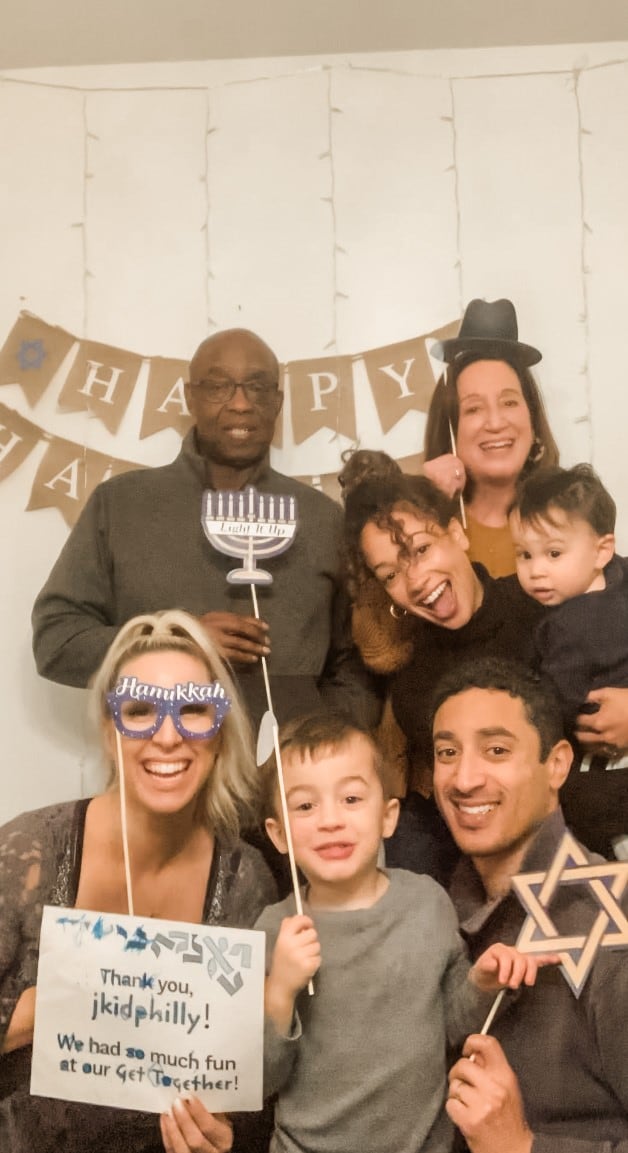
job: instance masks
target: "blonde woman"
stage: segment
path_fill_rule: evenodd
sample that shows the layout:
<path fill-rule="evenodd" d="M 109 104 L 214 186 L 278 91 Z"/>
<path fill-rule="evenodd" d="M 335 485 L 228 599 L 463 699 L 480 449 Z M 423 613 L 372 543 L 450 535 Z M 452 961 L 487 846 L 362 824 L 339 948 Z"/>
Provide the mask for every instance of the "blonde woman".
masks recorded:
<path fill-rule="evenodd" d="M 31 1097 L 29 1091 L 39 933 L 44 903 L 122 913 L 128 912 L 121 819 L 120 782 L 116 751 L 120 747 L 123 763 L 131 882 L 135 914 L 207 924 L 251 926 L 264 906 L 275 899 L 275 885 L 259 853 L 239 839 L 240 827 L 255 818 L 256 772 L 248 723 L 230 674 L 201 624 L 181 611 L 172 611 L 133 618 L 119 631 L 95 679 L 93 689 L 104 749 L 111 766 L 111 785 L 104 794 L 21 814 L 0 831 L 0 1146 L 14 1153 L 92 1152 L 123 1149 L 133 1153 L 196 1149 L 206 1153 L 222 1153 L 232 1145 L 231 1127 L 225 1118 L 212 1116 L 197 1102 L 178 1102 L 159 1123 L 154 1115 Z M 194 690 L 184 695 L 171 691 L 178 685 Z"/>

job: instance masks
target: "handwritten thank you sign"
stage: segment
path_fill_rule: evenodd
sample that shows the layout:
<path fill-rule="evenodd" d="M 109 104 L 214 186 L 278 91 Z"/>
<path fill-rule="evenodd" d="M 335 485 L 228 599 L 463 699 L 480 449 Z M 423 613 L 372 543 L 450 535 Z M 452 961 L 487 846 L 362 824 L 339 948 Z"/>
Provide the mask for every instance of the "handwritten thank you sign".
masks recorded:
<path fill-rule="evenodd" d="M 33 1094 L 155 1112 L 164 1111 L 180 1093 L 194 1093 L 211 1111 L 259 1109 L 262 1104 L 264 934 L 252 931 L 46 906 L 42 920 L 31 1085 Z"/>

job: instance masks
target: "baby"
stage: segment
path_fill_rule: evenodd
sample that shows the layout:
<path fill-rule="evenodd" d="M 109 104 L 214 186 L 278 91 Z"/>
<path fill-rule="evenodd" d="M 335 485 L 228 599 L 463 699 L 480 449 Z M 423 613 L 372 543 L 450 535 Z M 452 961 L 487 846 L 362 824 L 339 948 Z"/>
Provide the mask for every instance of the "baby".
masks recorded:
<path fill-rule="evenodd" d="M 592 689 L 628 685 L 628 561 L 615 556 L 615 503 L 591 467 L 583 463 L 570 469 L 553 468 L 536 472 L 522 485 L 509 517 L 515 547 L 518 579 L 524 590 L 540 603 L 551 608 L 538 625 L 536 646 L 542 671 L 551 676 L 560 695 L 567 735 L 573 732 L 575 720 Z M 589 704 L 585 711 L 594 711 Z"/>
<path fill-rule="evenodd" d="M 628 560 L 615 555 L 615 503 L 591 467 L 582 463 L 570 469 L 550 468 L 536 472 L 521 485 L 510 518 L 519 582 L 529 595 L 548 608 L 537 627 L 535 638 L 539 668 L 552 678 L 561 700 L 566 735 L 573 739 L 575 729 L 584 727 L 582 714 L 598 712 L 603 694 L 595 691 L 628 686 Z M 566 818 L 589 847 L 608 855 L 628 856 L 628 759 L 615 749 L 611 760 L 596 758 L 585 756 L 575 765 L 561 794 Z"/>

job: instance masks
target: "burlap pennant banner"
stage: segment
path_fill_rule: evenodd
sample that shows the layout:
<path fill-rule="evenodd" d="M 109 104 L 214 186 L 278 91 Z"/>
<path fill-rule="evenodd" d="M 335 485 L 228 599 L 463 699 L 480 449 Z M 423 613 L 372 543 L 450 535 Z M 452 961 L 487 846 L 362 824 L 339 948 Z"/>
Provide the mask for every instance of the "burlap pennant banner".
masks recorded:
<path fill-rule="evenodd" d="M 289 377 L 293 434 L 295 445 L 301 444 L 321 428 L 327 428 L 352 440 L 356 438 L 356 423 L 352 363 L 355 358 L 350 356 L 339 356 L 291 362 L 285 366 L 285 376 Z"/>
<path fill-rule="evenodd" d="M 283 428 L 286 415 L 285 397 L 288 384 L 286 377 L 286 366 L 280 363 L 279 370 L 279 388 L 282 392 L 284 396 L 284 404 L 276 421 L 272 443 L 273 447 L 278 450 L 282 449 L 284 440 L 283 433 Z"/>
<path fill-rule="evenodd" d="M 412 476 L 421 475 L 423 471 L 424 453 L 420 452 L 409 456 L 396 458 L 402 472 Z"/>
<path fill-rule="evenodd" d="M 40 399 L 65 358 L 76 342 L 75 337 L 60 328 L 48 324 L 34 315 L 24 311 L 20 315 L 0 352 L 0 385 L 19 383 L 28 402 L 32 407 Z"/>
<path fill-rule="evenodd" d="M 114 459 L 107 455 L 58 437 L 52 437 L 33 482 L 27 511 L 51 507 L 59 509 L 68 525 L 73 526 L 90 494 L 99 483 L 117 474 L 141 468 L 139 464 Z"/>
<path fill-rule="evenodd" d="M 303 475 L 294 478 L 309 486 L 317 489 L 337 502 L 341 502 L 342 496 L 337 472 L 332 473 Z M 421 475 L 424 458 L 424 453 L 418 453 L 405 457 L 397 458 L 397 462 L 404 473 L 411 475 Z"/>
<path fill-rule="evenodd" d="M 0 384 L 19 383 L 31 405 L 37 402 L 60 369 L 67 374 L 59 396 L 59 406 L 73 411 L 86 411 L 100 419 L 110 432 L 116 433 L 127 410 L 143 366 L 147 362 L 146 394 L 139 436 L 140 440 L 170 427 L 183 436 L 192 425 L 184 394 L 187 361 L 145 356 L 93 341 L 82 340 L 23 311 L 0 351 Z M 289 393 L 288 411 L 295 445 L 301 444 L 323 427 L 356 443 L 356 408 L 353 363 L 363 359 L 384 435 L 410 408 L 426 413 L 436 380 L 429 359 L 430 341 L 455 335 L 460 323 L 454 322 L 420 337 L 363 353 L 295 361 L 281 366 L 280 388 Z M 0 481 L 11 474 L 27 457 L 36 443 L 44 437 L 48 444 L 32 486 L 28 509 L 58 507 L 68 524 L 73 525 L 95 485 L 116 474 L 143 467 L 47 434 L 16 412 L 0 404 Z M 337 499 L 341 496 L 336 473 L 299 478 Z M 405 472 L 421 472 L 421 452 L 398 461 Z M 278 420 L 273 444 L 279 448 L 283 443 L 283 419 Z"/>
<path fill-rule="evenodd" d="M 173 428 L 183 437 L 191 426 L 192 422 L 187 406 L 184 393 L 184 385 L 188 378 L 188 365 L 186 361 L 171 360 L 159 357 L 150 358 L 148 383 L 140 433 L 141 440 L 166 428 Z"/>
<path fill-rule="evenodd" d="M 429 358 L 428 348 L 432 340 L 449 338 L 457 333 L 460 324 L 456 322 L 413 339 L 366 352 L 363 356 L 383 433 L 387 433 L 409 410 L 427 412 L 436 381 Z"/>
<path fill-rule="evenodd" d="M 137 354 L 91 341 L 80 341 L 78 352 L 59 397 L 59 407 L 74 411 L 87 411 L 98 418 L 111 433 L 116 433 L 127 408 L 136 385 L 143 358 Z"/>
<path fill-rule="evenodd" d="M 39 428 L 16 412 L 0 403 L 0 481 L 12 474 L 24 461 L 41 438 L 42 434 Z"/>

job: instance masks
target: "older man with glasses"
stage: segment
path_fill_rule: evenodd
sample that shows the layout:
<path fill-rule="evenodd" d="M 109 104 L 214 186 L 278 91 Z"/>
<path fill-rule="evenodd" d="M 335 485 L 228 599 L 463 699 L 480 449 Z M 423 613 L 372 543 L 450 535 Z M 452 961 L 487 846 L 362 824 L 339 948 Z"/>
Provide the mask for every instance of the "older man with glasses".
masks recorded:
<path fill-rule="evenodd" d="M 277 356 L 258 336 L 244 329 L 222 331 L 203 341 L 192 358 L 185 398 L 194 422 L 175 461 L 163 467 L 124 474 L 102 484 L 93 492 L 34 605 L 34 652 L 39 672 L 50 680 L 85 687 L 120 626 L 139 613 L 177 607 L 197 615 L 232 666 L 255 725 L 267 707 L 261 656 L 267 657 L 274 708 L 280 720 L 321 705 L 321 698 L 369 723 L 377 718 L 378 698 L 349 641 L 346 604 L 338 572 L 343 513 L 327 496 L 270 468 L 269 449 L 282 403 Z M 258 590 L 259 617 L 254 612 L 249 585 L 228 583 L 227 574 L 238 562 L 212 547 L 201 526 L 202 499 L 206 490 L 241 491 L 251 485 L 259 492 L 295 499 L 298 525 L 291 547 L 270 561 L 273 582 Z"/>

